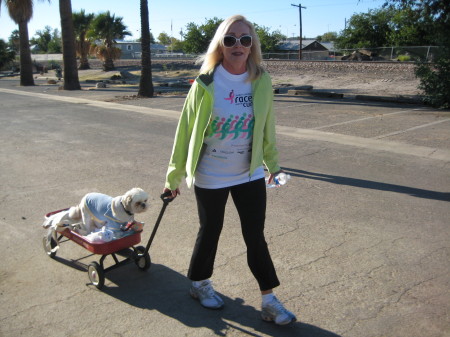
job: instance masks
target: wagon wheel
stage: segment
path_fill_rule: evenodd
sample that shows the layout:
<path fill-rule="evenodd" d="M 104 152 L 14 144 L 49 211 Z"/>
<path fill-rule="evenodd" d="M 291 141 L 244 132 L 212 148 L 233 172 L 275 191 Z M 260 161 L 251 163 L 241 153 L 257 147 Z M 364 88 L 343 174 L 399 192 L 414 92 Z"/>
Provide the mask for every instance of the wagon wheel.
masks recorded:
<path fill-rule="evenodd" d="M 139 246 L 135 248 L 135 262 L 139 269 L 143 271 L 145 271 L 149 269 L 151 265 L 151 259 L 149 253 L 145 251 L 145 247 L 141 246 Z"/>
<path fill-rule="evenodd" d="M 56 255 L 56 251 L 52 251 L 57 245 L 56 241 L 52 238 L 49 240 L 48 241 L 48 236 L 46 234 L 43 238 L 43 245 L 44 249 L 49 257 L 54 258 Z"/>
<path fill-rule="evenodd" d="M 103 268 L 96 262 L 93 262 L 89 264 L 88 269 L 88 275 L 90 280 L 93 285 L 100 289 L 103 287 L 105 279 L 104 272 Z"/>

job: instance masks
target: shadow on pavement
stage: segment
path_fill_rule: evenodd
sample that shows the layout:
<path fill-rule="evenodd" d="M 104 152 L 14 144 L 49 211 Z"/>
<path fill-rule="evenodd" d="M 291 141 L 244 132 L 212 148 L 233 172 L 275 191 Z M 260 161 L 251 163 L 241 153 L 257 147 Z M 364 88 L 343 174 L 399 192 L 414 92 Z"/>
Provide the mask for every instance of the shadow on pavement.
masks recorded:
<path fill-rule="evenodd" d="M 220 310 L 211 310 L 204 308 L 195 300 L 190 297 L 189 293 L 190 281 L 183 275 L 163 265 L 152 263 L 150 269 L 145 272 L 138 269 L 131 260 L 130 263 L 123 265 L 119 268 L 111 270 L 105 274 L 105 284 L 101 291 L 106 294 L 132 306 L 142 309 L 155 310 L 166 316 L 170 317 L 191 328 L 205 328 L 211 330 L 211 335 L 226 336 L 229 329 L 233 329 L 250 336 L 261 336 L 260 334 L 279 337 L 301 336 L 306 337 L 341 337 L 334 333 L 306 323 L 296 322 L 286 326 L 278 326 L 273 323 L 263 321 L 260 316 L 260 310 L 246 304 L 242 298 L 232 298 L 219 293 L 225 303 L 225 307 Z M 82 272 L 87 272 L 87 263 L 82 261 L 88 258 L 93 261 L 99 260 L 100 255 L 89 254 L 78 259 L 69 259 L 55 256 L 54 260 L 66 266 Z M 98 291 L 93 284 L 87 283 L 93 290 Z M 298 319 L 301 320 L 301 313 L 296 313 Z M 255 296 L 259 296 L 259 292 L 255 288 Z M 105 267 L 110 264 L 110 259 Z"/>
<path fill-rule="evenodd" d="M 222 310 L 211 310 L 203 308 L 199 303 L 191 298 L 189 294 L 190 281 L 183 275 L 167 267 L 157 264 L 153 264 L 148 272 L 141 272 L 137 270 L 121 271 L 117 270 L 108 274 L 107 278 L 115 284 L 114 286 L 105 286 L 102 291 L 112 297 L 136 307 L 149 310 L 156 310 L 162 314 L 175 319 L 186 326 L 193 328 L 206 328 L 211 330 L 211 335 L 226 336 L 229 329 L 237 330 L 250 336 L 260 336 L 259 333 L 272 336 L 338 337 L 338 335 L 311 325 L 298 322 L 285 326 L 277 326 L 272 323 L 264 322 L 260 317 L 260 311 L 251 306 L 245 304 L 244 300 L 240 298 L 233 298 L 220 294 L 226 304 Z M 301 313 L 297 313 L 299 317 L 301 320 Z"/>
<path fill-rule="evenodd" d="M 376 190 L 392 192 L 406 194 L 412 196 L 426 199 L 430 199 L 442 201 L 450 201 L 450 193 L 433 191 L 411 187 L 392 184 L 360 179 L 324 174 L 289 168 L 283 167 L 285 171 L 293 176 L 309 179 L 323 181 L 335 184 L 344 185 Z"/>

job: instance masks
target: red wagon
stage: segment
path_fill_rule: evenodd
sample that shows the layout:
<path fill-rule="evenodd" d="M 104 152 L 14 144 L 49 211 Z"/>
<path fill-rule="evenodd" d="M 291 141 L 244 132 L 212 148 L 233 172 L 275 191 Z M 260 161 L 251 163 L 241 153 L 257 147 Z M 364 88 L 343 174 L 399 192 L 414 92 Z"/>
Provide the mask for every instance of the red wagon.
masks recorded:
<path fill-rule="evenodd" d="M 128 263 L 134 261 L 139 269 L 145 271 L 149 269 L 151 265 L 151 259 L 149 254 L 149 250 L 164 213 L 167 206 L 172 200 L 170 192 L 161 195 L 163 205 L 152 232 L 146 247 L 142 246 L 134 246 L 141 242 L 141 231 L 122 238 L 103 243 L 94 242 L 90 241 L 85 237 L 70 229 L 69 226 L 57 232 L 59 236 L 57 240 L 61 242 L 72 241 L 76 243 L 94 254 L 101 255 L 100 261 L 91 262 L 87 267 L 88 275 L 91 282 L 99 289 L 103 287 L 105 279 L 105 273 L 118 267 Z M 53 250 L 58 244 L 53 238 L 49 238 L 47 234 L 43 239 L 44 248 L 48 256 L 52 258 L 56 256 L 57 251 Z M 104 262 L 108 255 L 112 257 L 115 263 L 108 268 L 104 268 Z M 63 209 L 46 214 L 46 218 L 63 211 L 68 209 Z M 65 237 L 66 241 L 60 241 Z M 119 261 L 119 257 L 125 258 Z"/>

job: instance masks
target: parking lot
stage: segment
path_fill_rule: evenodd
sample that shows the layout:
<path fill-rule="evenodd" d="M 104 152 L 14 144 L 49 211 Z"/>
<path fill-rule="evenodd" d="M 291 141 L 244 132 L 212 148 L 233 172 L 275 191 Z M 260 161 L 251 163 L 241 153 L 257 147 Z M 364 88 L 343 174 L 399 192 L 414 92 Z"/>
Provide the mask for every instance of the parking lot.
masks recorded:
<path fill-rule="evenodd" d="M 138 184 L 150 193 L 151 209 L 139 219 L 146 223 L 141 243 L 146 244 L 161 206 L 160 197 L 178 116 L 184 101 L 184 96 L 160 96 L 150 99 L 134 99 L 135 91 L 124 88 L 67 92 L 44 84 L 27 88 L 19 87 L 15 80 L 1 80 L 0 143 L 1 227 L 0 246 L 0 336 L 243 336 L 377 337 L 381 336 L 436 337 L 449 336 L 450 239 L 450 112 L 423 106 L 304 96 L 275 95 L 280 165 L 293 176 L 288 185 L 282 188 L 268 190 L 266 236 L 281 283 L 275 293 L 300 320 L 286 328 L 260 321 L 260 296 L 246 264 L 245 249 L 234 208 L 230 205 L 220 243 L 213 279 L 215 287 L 224 299 L 226 307 L 220 311 L 205 310 L 188 296 L 189 280 L 185 277 L 196 234 L 197 218 L 194 194 L 183 183 L 180 196 L 168 208 L 150 251 L 153 265 L 148 272 L 140 272 L 133 263 L 107 274 L 104 291 L 99 291 L 89 283 L 85 266 L 98 258 L 72 242 L 63 243 L 55 259 L 48 258 L 42 246 L 43 231 L 41 224 L 46 213 L 78 203 L 85 193 L 95 191 L 117 195 Z"/>

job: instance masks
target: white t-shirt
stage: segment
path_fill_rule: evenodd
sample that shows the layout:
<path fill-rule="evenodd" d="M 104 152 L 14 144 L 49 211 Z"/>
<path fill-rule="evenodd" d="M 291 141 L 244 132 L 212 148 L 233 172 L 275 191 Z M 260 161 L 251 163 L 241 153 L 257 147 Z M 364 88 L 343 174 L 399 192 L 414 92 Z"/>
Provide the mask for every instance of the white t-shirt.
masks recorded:
<path fill-rule="evenodd" d="M 256 169 L 251 177 L 249 171 L 251 158 L 253 129 L 254 123 L 251 82 L 246 82 L 249 73 L 234 75 L 227 72 L 220 64 L 214 74 L 214 104 L 212 116 L 207 129 L 199 162 L 195 175 L 195 185 L 202 188 L 209 188 L 213 189 L 227 187 L 262 178 L 264 177 L 264 171 L 262 166 Z"/>

